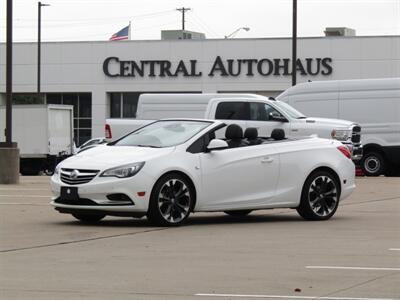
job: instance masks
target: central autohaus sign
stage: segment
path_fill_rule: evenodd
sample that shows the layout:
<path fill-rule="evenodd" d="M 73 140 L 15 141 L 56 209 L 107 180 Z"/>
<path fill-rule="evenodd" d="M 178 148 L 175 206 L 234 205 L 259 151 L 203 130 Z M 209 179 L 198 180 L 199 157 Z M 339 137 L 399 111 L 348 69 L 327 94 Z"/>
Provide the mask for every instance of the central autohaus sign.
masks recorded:
<path fill-rule="evenodd" d="M 187 77 L 199 77 L 203 76 L 203 71 L 198 69 L 197 60 L 180 61 L 176 63 L 166 60 L 142 60 L 138 61 L 132 60 L 121 60 L 117 57 L 107 57 L 103 64 L 103 71 L 106 76 L 111 77 L 176 77 L 180 76 Z M 287 76 L 291 75 L 291 60 L 287 58 L 277 58 L 271 59 L 267 58 L 257 59 L 223 59 L 217 55 L 210 69 L 205 74 L 210 77 L 216 76 L 231 77 L 236 77 L 242 74 L 249 76 Z M 327 57 L 323 58 L 313 58 L 297 59 L 296 64 L 297 72 L 302 75 L 310 75 L 314 76 L 319 75 L 330 75 L 333 71 L 331 58 Z"/>

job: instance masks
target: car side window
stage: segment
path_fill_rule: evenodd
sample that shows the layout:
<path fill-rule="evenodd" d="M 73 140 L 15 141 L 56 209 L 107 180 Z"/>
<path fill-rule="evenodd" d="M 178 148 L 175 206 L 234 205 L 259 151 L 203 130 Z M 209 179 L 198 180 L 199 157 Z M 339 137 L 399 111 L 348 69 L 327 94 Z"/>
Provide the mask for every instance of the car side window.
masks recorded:
<path fill-rule="evenodd" d="M 193 153 L 194 154 L 204 152 L 206 149 L 206 147 L 212 139 L 215 139 L 215 131 L 212 131 L 205 134 L 197 140 L 191 145 L 187 148 L 187 152 Z"/>
<path fill-rule="evenodd" d="M 282 116 L 281 113 L 268 104 L 259 102 L 251 102 L 250 105 L 250 120 L 257 121 L 272 121 L 272 115 L 277 115 Z"/>
<path fill-rule="evenodd" d="M 218 103 L 216 111 L 215 119 L 234 120 L 249 120 L 249 102 L 233 101 L 231 102 L 224 102 Z"/>

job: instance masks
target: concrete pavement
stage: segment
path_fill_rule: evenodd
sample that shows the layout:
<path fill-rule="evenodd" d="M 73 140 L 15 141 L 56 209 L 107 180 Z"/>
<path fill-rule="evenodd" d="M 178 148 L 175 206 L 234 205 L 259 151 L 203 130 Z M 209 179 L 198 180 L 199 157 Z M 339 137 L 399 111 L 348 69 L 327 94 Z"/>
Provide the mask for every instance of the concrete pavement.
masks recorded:
<path fill-rule="evenodd" d="M 187 225 L 177 228 L 159 228 L 150 226 L 145 218 L 140 220 L 108 217 L 98 225 L 83 225 L 68 215 L 59 214 L 48 205 L 50 193 L 47 177 L 22 177 L 20 185 L 0 185 L 0 299 L 218 299 L 313 299 L 318 296 L 327 299 L 400 299 L 400 178 L 358 178 L 356 192 L 340 206 L 334 218 L 324 222 L 304 222 L 294 210 L 272 210 L 255 212 L 243 219 L 234 219 L 221 213 L 195 214 L 189 218 Z"/>

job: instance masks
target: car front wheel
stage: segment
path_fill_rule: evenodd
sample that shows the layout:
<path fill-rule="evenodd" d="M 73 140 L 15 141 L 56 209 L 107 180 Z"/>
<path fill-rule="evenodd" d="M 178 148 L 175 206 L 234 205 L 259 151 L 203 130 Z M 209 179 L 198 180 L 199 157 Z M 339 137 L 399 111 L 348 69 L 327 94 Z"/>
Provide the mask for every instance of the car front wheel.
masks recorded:
<path fill-rule="evenodd" d="M 306 220 L 326 220 L 332 217 L 335 213 L 339 204 L 340 194 L 340 187 L 337 180 L 330 172 L 324 171 L 317 171 L 309 176 L 303 187 L 300 204 L 297 208 L 298 213 Z"/>
<path fill-rule="evenodd" d="M 172 173 L 173 174 L 168 174 L 160 178 L 154 186 L 151 196 L 147 216 L 150 222 L 159 226 L 177 226 L 183 223 L 189 215 L 194 201 L 194 192 L 188 179 L 181 175 Z"/>

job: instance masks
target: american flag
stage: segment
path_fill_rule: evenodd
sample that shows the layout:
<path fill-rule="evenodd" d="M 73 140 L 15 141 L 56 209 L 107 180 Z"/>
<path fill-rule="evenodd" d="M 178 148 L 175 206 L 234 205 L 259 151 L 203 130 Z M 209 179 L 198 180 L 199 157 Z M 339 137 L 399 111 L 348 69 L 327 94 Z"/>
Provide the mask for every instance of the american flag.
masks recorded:
<path fill-rule="evenodd" d="M 113 34 L 110 39 L 112 41 L 122 40 L 126 40 L 129 39 L 130 23 L 129 25 L 125 27 L 116 33 Z"/>

